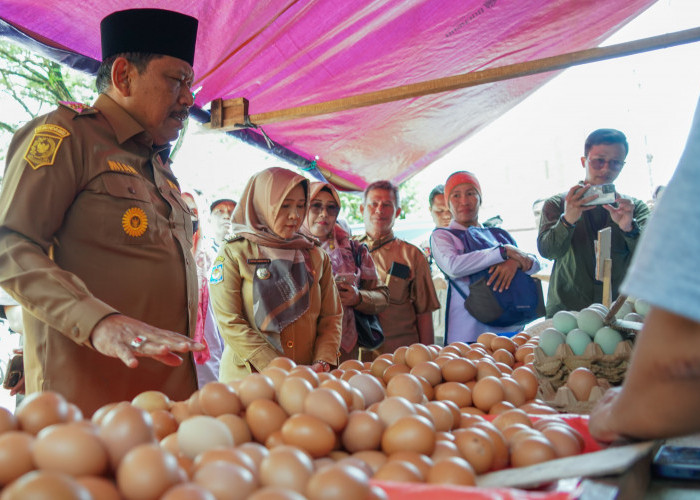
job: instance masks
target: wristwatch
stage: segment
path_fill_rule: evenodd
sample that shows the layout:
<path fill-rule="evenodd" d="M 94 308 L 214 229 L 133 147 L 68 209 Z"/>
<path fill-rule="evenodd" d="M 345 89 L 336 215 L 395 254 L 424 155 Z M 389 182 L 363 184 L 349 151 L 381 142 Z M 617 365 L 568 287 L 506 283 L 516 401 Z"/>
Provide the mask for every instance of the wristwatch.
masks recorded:
<path fill-rule="evenodd" d="M 571 229 L 575 227 L 575 223 L 573 224 L 569 223 L 565 218 L 565 217 L 563 213 L 560 217 L 560 220 L 565 227 Z"/>
<path fill-rule="evenodd" d="M 628 232 L 623 231 L 623 234 L 628 237 L 635 237 L 639 236 L 640 232 L 640 229 L 635 218 L 632 221 L 632 229 Z"/>
<path fill-rule="evenodd" d="M 508 260 L 507 250 L 504 245 L 500 244 L 499 247 L 500 254 L 503 260 Z"/>

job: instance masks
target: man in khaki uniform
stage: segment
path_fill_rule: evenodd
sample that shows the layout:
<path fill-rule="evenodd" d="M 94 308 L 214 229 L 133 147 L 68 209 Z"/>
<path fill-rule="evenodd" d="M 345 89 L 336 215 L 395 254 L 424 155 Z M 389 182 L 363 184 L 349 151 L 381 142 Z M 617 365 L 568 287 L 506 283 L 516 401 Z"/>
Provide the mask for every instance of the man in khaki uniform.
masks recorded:
<path fill-rule="evenodd" d="M 169 165 L 169 144 L 178 134 L 194 100 L 190 90 L 197 20 L 178 13 L 154 9 L 134 9 L 110 14 L 101 23 L 103 62 L 96 82 L 100 94 L 93 107 L 63 102 L 57 110 L 34 120 L 15 133 L 7 155 L 7 166 L 0 201 L 0 284 L 23 306 L 25 325 L 25 360 L 27 392 L 50 390 L 59 392 L 89 415 L 106 403 L 130 399 L 144 390 L 161 390 L 174 400 L 184 400 L 198 387 L 191 352 L 204 348 L 188 338 L 194 331 L 197 300 L 196 270 L 191 252 L 192 221 Z"/>
<path fill-rule="evenodd" d="M 381 281 L 389 287 L 389 307 L 378 315 L 385 335 L 385 343 L 373 353 L 392 353 L 398 347 L 419 342 L 428 345 L 434 342 L 432 312 L 440 307 L 433 284 L 429 265 L 425 255 L 418 247 L 395 237 L 393 233 L 393 223 L 401 212 L 398 189 L 389 181 L 377 181 L 366 187 L 360 209 L 364 218 L 366 234 L 355 239 L 368 245 Z"/>

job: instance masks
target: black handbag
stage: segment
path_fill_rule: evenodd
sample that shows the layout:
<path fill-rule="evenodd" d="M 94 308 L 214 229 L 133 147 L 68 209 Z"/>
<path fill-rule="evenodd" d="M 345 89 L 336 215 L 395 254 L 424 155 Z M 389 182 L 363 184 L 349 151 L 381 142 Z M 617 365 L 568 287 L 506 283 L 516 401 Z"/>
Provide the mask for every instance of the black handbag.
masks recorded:
<path fill-rule="evenodd" d="M 379 348 L 383 344 L 385 339 L 382 327 L 377 316 L 370 314 L 365 314 L 353 308 L 355 319 L 356 330 L 358 334 L 358 344 L 365 349 L 373 350 Z M 351 240 L 351 248 L 357 269 L 361 268 L 361 246 L 367 246 Z"/>

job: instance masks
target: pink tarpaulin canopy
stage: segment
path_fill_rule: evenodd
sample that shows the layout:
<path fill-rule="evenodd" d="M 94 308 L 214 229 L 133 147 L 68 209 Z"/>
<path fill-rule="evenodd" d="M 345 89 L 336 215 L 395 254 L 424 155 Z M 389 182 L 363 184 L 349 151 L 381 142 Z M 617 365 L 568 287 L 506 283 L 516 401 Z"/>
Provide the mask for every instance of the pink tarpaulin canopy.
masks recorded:
<path fill-rule="evenodd" d="M 215 98 L 246 97 L 251 115 L 531 60 L 594 47 L 655 2 L 655 0 L 191 0 L 79 0 L 0 0 L 0 18 L 33 38 L 94 59 L 100 59 L 99 21 L 113 11 L 134 7 L 161 7 L 189 14 L 200 20 L 194 68 L 197 75 L 197 105 L 204 108 Z M 338 183 L 360 187 L 380 178 L 401 182 L 421 170 L 528 96 L 555 74 L 547 73 L 314 117 L 267 124 L 263 129 L 274 142 L 306 158 L 318 157 L 318 162 Z"/>

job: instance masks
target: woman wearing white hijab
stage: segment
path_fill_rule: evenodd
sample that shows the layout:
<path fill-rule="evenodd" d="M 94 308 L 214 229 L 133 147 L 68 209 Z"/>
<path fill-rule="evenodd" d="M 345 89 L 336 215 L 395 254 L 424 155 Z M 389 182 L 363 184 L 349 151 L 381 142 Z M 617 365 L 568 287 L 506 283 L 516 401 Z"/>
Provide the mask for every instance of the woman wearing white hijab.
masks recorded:
<path fill-rule="evenodd" d="M 286 169 L 274 167 L 262 171 L 250 179 L 233 214 L 233 235 L 221 248 L 213 266 L 210 278 L 211 301 L 225 345 L 219 379 L 224 382 L 242 378 L 250 372 L 263 370 L 274 357 L 285 356 L 299 364 L 309 365 L 316 371 L 327 371 L 337 363 L 342 327 L 342 307 L 334 281 L 329 258 L 316 242 L 298 232 L 306 216 L 309 184 L 305 178 Z"/>

